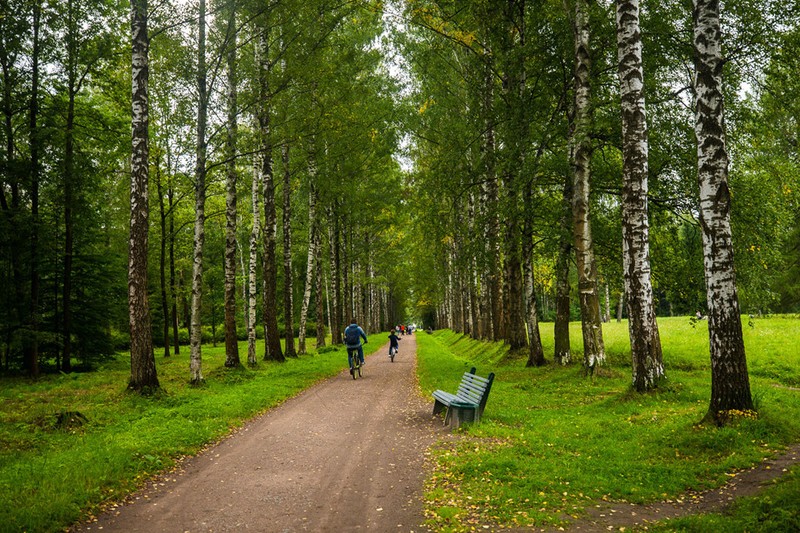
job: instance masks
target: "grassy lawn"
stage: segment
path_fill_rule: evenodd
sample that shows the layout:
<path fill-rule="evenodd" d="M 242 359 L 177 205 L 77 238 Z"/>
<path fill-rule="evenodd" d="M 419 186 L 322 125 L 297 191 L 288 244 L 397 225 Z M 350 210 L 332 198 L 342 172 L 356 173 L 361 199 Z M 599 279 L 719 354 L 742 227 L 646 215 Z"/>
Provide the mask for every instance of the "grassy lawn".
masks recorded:
<path fill-rule="evenodd" d="M 36 382 L 6 378 L 0 379 L 0 526 L 0 531 L 59 531 L 98 509 L 102 503 L 134 489 L 156 473 L 172 467 L 177 460 L 228 434 L 247 420 L 282 402 L 318 381 L 336 374 L 348 366 L 345 349 L 303 356 L 281 364 L 260 362 L 256 368 L 228 369 L 224 367 L 224 344 L 215 348 L 203 346 L 203 371 L 207 382 L 201 387 L 189 387 L 189 348 L 183 345 L 180 356 L 156 357 L 159 379 L 165 393 L 147 399 L 126 391 L 130 370 L 129 356 L 124 354 L 96 372 L 45 376 Z M 58 413 L 76 411 L 86 418 L 86 423 L 56 424 Z M 378 349 L 382 342 L 365 345 L 365 354 Z M 246 361 L 246 343 L 241 343 L 240 356 Z M 263 354 L 263 346 L 260 342 L 258 354 Z"/>
<path fill-rule="evenodd" d="M 464 428 L 464 438 L 439 445 L 432 460 L 434 471 L 426 486 L 426 513 L 430 527 L 440 531 L 463 531 L 512 527 L 564 527 L 598 501 L 652 502 L 678 498 L 689 490 L 700 491 L 724 484 L 731 472 L 749 467 L 800 438 L 800 320 L 795 318 L 744 319 L 744 332 L 752 390 L 759 418 L 743 418 L 726 428 L 696 426 L 707 410 L 710 394 L 710 371 L 707 323 L 692 325 L 686 317 L 659 319 L 667 380 L 659 391 L 641 396 L 630 391 L 630 352 L 626 322 L 603 325 L 608 361 L 594 379 L 583 378 L 580 362 L 566 367 L 524 368 L 526 356 L 510 356 L 500 344 L 478 342 L 449 331 L 418 335 L 420 384 L 425 394 L 439 388 L 454 392 L 462 373 L 473 365 L 481 376 L 495 371 L 496 378 L 481 425 Z M 691 517 L 668 525 L 662 530 L 709 531 L 795 531 L 800 525 L 800 470 L 796 470 L 765 493 L 737 504 L 734 516 Z M 552 324 L 541 324 L 546 352 L 552 358 Z M 574 350 L 581 351 L 580 329 L 576 322 L 570 331 Z"/>
<path fill-rule="evenodd" d="M 710 387 L 706 323 L 692 326 L 687 318 L 660 319 L 667 381 L 660 391 L 642 396 L 631 393 L 627 324 L 613 322 L 603 327 L 609 360 L 593 380 L 584 378 L 579 365 L 525 369 L 525 356 L 509 356 L 500 344 L 477 342 L 450 332 L 418 333 L 420 385 L 426 395 L 436 388 L 454 390 L 463 371 L 474 365 L 482 376 L 493 370 L 497 375 L 481 425 L 461 429 L 461 439 L 440 443 L 434 451 L 426 493 L 429 526 L 440 531 L 564 525 L 599 500 L 660 501 L 725 483 L 729 473 L 747 467 L 800 438 L 800 320 L 787 318 L 758 319 L 744 326 L 752 388 L 760 416 L 722 429 L 695 426 L 707 409 Z M 163 394 L 146 399 L 126 392 L 130 361 L 124 354 L 95 373 L 46 376 L 36 382 L 3 378 L 0 385 L 0 531 L 59 531 L 144 483 L 156 473 L 172 468 L 177 460 L 232 432 L 245 421 L 347 367 L 345 350 L 309 355 L 280 364 L 260 362 L 257 368 L 225 369 L 223 346 L 203 348 L 205 386 L 189 387 L 188 346 L 179 357 L 156 357 Z M 661 531 L 795 531 L 800 513 L 800 470 L 796 469 L 761 495 L 737 503 L 733 515 L 692 517 L 670 523 Z M 80 412 L 87 422 L 57 426 L 56 419 L 61 412 Z M 572 325 L 573 348 L 580 348 L 579 324 Z M 542 324 L 543 337 L 551 343 L 551 324 Z M 368 353 L 382 346 L 376 342 L 365 345 Z"/>

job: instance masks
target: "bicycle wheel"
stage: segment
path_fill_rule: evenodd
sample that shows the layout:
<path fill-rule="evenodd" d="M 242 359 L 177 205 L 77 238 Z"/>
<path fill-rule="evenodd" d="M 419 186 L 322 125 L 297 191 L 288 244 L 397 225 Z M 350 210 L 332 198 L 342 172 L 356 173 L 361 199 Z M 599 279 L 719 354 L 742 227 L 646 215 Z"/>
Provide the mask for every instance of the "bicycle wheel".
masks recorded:
<path fill-rule="evenodd" d="M 390 352 L 390 360 L 392 363 L 397 352 L 395 349 L 392 349 Z"/>
<path fill-rule="evenodd" d="M 362 365 L 360 364 L 359 363 L 356 367 L 357 372 L 358 376 L 358 377 L 362 377 Z"/>

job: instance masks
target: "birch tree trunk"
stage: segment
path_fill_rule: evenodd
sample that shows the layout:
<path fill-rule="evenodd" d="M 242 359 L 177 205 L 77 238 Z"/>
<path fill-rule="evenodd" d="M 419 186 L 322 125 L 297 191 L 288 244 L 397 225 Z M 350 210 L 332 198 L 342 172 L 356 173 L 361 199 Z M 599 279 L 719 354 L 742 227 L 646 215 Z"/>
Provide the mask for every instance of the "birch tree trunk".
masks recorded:
<path fill-rule="evenodd" d="M 205 0 L 199 0 L 197 85 L 198 91 L 198 114 L 196 138 L 195 193 L 195 211 L 193 251 L 192 289 L 191 312 L 190 361 L 190 383 L 196 385 L 203 382 L 202 367 L 202 324 L 201 317 L 202 305 L 203 257 L 205 212 L 206 150 L 207 95 L 205 51 L 206 53 L 206 30 L 205 26 L 206 8 Z"/>
<path fill-rule="evenodd" d="M 227 46 L 226 68 L 228 89 L 227 100 L 227 132 L 225 149 L 226 165 L 226 231 L 224 261 L 224 310 L 226 358 L 225 366 L 229 368 L 241 366 L 238 345 L 238 338 L 236 320 L 236 268 L 237 240 L 236 236 L 237 226 L 237 176 L 236 164 L 238 133 L 237 53 L 236 4 L 235 0 L 229 0 L 227 4 L 228 13 L 226 42 Z"/>
<path fill-rule="evenodd" d="M 149 73 L 148 58 L 149 41 L 147 24 L 148 0 L 131 0 L 132 54 L 132 130 L 130 242 L 128 269 L 128 288 L 129 320 L 131 339 L 131 376 L 127 388 L 144 393 L 152 392 L 160 388 L 154 358 L 148 298 L 147 268 L 148 230 L 148 186 L 149 172 L 148 123 L 149 117 L 148 84 Z"/>
<path fill-rule="evenodd" d="M 643 76 L 641 32 L 639 22 L 639 0 L 617 0 L 616 9 L 618 56 L 618 72 L 620 85 L 623 143 L 623 181 L 622 204 L 623 258 L 625 286 L 628 298 L 629 332 L 632 356 L 632 385 L 637 392 L 644 392 L 655 388 L 664 375 L 662 355 L 650 274 L 648 200 L 648 145 Z"/>
<path fill-rule="evenodd" d="M 285 339 L 285 354 L 289 357 L 298 357 L 294 344 L 293 311 L 293 281 L 291 257 L 291 234 L 292 230 L 291 217 L 291 194 L 292 190 L 290 166 L 290 147 L 288 143 L 283 143 L 282 148 L 283 176 L 283 256 L 284 278 L 284 317 Z"/>
<path fill-rule="evenodd" d="M 260 163 L 257 156 L 253 166 L 253 175 L 251 192 L 253 221 L 249 244 L 248 293 L 248 365 L 253 366 L 257 365 L 256 356 L 256 333 L 257 281 L 256 276 L 258 256 L 258 245 L 260 229 L 260 210 L 259 199 L 261 187 L 260 178 Z"/>
<path fill-rule="evenodd" d="M 576 61 L 574 74 L 575 92 L 575 117 L 571 127 L 569 143 L 570 163 L 573 179 L 573 225 L 581 311 L 584 352 L 584 367 L 587 373 L 593 373 L 595 366 L 604 362 L 605 358 L 596 271 L 590 221 L 590 198 L 591 126 L 592 120 L 590 76 L 591 66 L 589 39 L 590 35 L 587 0 L 576 0 L 574 27 Z"/>
<path fill-rule="evenodd" d="M 694 86 L 696 95 L 695 132 L 697 141 L 700 218 L 703 234 L 703 246 L 712 378 L 710 406 L 704 420 L 724 425 L 730 410 L 748 411 L 753 409 L 742 331 L 735 276 L 730 216 L 731 196 L 728 187 L 728 154 L 726 148 L 722 84 L 723 64 L 718 0 L 693 0 L 695 75 Z"/>
<path fill-rule="evenodd" d="M 331 308 L 329 311 L 330 326 L 333 345 L 337 345 L 342 343 L 342 322 L 340 276 L 340 237 L 338 216 L 336 215 L 334 207 L 328 207 L 329 238 L 330 253 L 331 301 Z"/>
<path fill-rule="evenodd" d="M 526 367 L 541 366 L 546 363 L 541 338 L 538 320 L 538 314 L 533 263 L 533 230 L 532 223 L 533 199 L 530 185 L 525 191 L 525 212 L 523 234 L 523 252 L 524 274 L 526 313 L 526 322 L 529 346 L 529 355 Z"/>
<path fill-rule="evenodd" d="M 259 74 L 260 98 L 259 121 L 262 164 L 261 175 L 265 217 L 263 232 L 264 249 L 263 264 L 263 315 L 265 331 L 265 351 L 264 360 L 285 361 L 280 342 L 277 315 L 277 280 L 276 247 L 277 221 L 271 134 L 271 99 L 270 86 L 271 62 L 269 56 L 269 21 L 267 21 L 265 27 L 261 29 L 259 58 Z"/>
<path fill-rule="evenodd" d="M 315 267 L 315 290 L 316 312 L 316 349 L 326 346 L 325 333 L 325 321 L 323 293 L 323 277 L 322 252 L 321 231 L 319 227 L 319 222 L 317 222 L 317 230 L 315 233 L 315 240 L 314 247 L 316 256 L 314 261 Z"/>
<path fill-rule="evenodd" d="M 314 281 L 315 264 L 317 253 L 316 247 L 317 241 L 316 234 L 318 230 L 316 216 L 317 194 L 316 183 L 316 164 L 312 153 L 309 157 L 309 189 L 308 242 L 307 264 L 303 296 L 300 315 L 298 338 L 298 354 L 302 355 L 306 353 L 306 327 L 312 289 L 312 285 Z M 316 298 L 319 300 L 321 295 L 318 292 Z M 320 317 L 317 317 L 317 321 L 320 322 Z"/>

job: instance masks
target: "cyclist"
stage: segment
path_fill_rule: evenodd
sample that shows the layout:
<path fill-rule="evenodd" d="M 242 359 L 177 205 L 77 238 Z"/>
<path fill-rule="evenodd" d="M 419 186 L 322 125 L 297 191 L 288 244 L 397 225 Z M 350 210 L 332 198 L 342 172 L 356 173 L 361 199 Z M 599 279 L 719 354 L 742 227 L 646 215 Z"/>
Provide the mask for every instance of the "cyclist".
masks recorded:
<path fill-rule="evenodd" d="M 396 355 L 399 347 L 399 342 L 400 338 L 396 335 L 393 329 L 388 337 L 390 341 L 389 354 L 390 358 L 392 355 L 392 349 Z"/>
<path fill-rule="evenodd" d="M 367 341 L 367 337 L 364 331 L 357 323 L 355 318 L 352 318 L 350 325 L 344 330 L 344 339 L 348 354 L 348 361 L 350 368 L 350 373 L 353 374 L 353 357 L 356 353 L 362 366 L 365 362 L 361 339 L 363 338 L 365 344 Z"/>

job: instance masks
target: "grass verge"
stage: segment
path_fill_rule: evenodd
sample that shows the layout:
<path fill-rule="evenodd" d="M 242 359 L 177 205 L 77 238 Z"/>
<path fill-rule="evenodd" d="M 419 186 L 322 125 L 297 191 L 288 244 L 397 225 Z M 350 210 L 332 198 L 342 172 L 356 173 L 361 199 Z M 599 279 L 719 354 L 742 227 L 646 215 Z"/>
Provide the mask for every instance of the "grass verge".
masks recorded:
<path fill-rule="evenodd" d="M 321 380 L 337 374 L 347 367 L 346 351 L 326 349 L 281 363 L 259 362 L 258 367 L 224 368 L 224 347 L 203 346 L 203 371 L 207 381 L 200 387 L 189 386 L 189 349 L 183 346 L 180 356 L 157 357 L 157 370 L 164 392 L 153 397 L 144 397 L 127 392 L 126 387 L 130 374 L 129 357 L 122 355 L 96 372 L 45 376 L 36 382 L 6 378 L 0 380 L 0 531 L 59 531 L 99 511 L 102 505 L 136 489 L 157 473 L 173 468 L 178 460 L 229 434 L 248 420 Z M 382 343 L 365 344 L 365 353 L 373 353 Z M 239 353 L 246 357 L 246 346 L 243 342 Z"/>
<path fill-rule="evenodd" d="M 426 485 L 426 517 L 432 530 L 454 532 L 512 527 L 566 527 L 599 501 L 652 502 L 675 498 L 688 491 L 701 491 L 723 484 L 732 472 L 749 467 L 800 438 L 800 396 L 796 386 L 800 380 L 800 320 L 788 318 L 759 319 L 744 326 L 751 385 L 759 413 L 758 418 L 743 418 L 725 429 L 696 426 L 706 412 L 711 391 L 706 323 L 691 324 L 687 318 L 659 319 L 667 379 L 658 391 L 642 395 L 630 391 L 630 352 L 626 322 L 603 325 L 608 361 L 593 379 L 583 377 L 580 365 L 524 368 L 526 356 L 509 354 L 501 344 L 475 341 L 449 331 L 418 335 L 420 383 L 424 393 L 440 388 L 454 392 L 463 371 L 474 365 L 482 376 L 495 371 L 496 377 L 482 423 L 462 429 L 462 438 L 439 445 L 433 455 L 433 473 Z M 743 524 L 774 518 L 786 524 L 784 513 L 797 519 L 800 503 L 780 494 L 799 494 L 796 471 L 772 489 L 776 492 L 737 506 Z M 580 324 L 572 324 L 572 343 L 580 343 Z M 552 339 L 547 335 L 546 353 L 553 354 Z M 694 527 L 693 519 L 684 519 L 688 530 Z M 697 531 L 710 529 L 700 521 Z M 753 530 L 745 525 L 736 531 Z M 542 324 L 542 332 L 553 324 Z"/>

